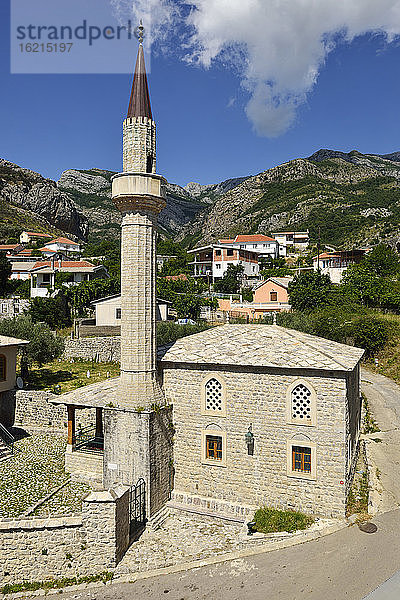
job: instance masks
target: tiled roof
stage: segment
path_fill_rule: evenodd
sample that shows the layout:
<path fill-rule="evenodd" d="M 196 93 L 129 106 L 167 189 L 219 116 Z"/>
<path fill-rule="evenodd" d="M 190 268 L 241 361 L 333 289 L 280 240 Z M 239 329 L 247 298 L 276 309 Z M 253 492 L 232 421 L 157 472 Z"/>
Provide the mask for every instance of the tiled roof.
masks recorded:
<path fill-rule="evenodd" d="M 275 242 L 277 241 L 273 238 L 261 234 L 258 234 L 254 235 L 237 235 L 234 241 L 236 243 L 244 243 L 259 242 L 270 241 Z"/>
<path fill-rule="evenodd" d="M 307 368 L 312 369 L 342 371 L 352 371 L 363 355 L 364 350 L 274 325 L 257 325 L 228 325 L 216 327 L 200 333 L 180 339 L 169 347 L 165 347 L 159 351 L 159 357 L 163 362 L 258 367 L 272 367 L 290 369 Z"/>
<path fill-rule="evenodd" d="M 217 241 L 221 244 L 230 244 L 234 243 L 234 240 L 232 239 L 220 239 Z"/>
<path fill-rule="evenodd" d="M 341 255 L 340 253 L 336 252 L 332 253 L 328 253 L 324 252 L 319 255 L 319 258 L 334 258 L 338 257 L 338 259 Z M 318 255 L 317 254 L 314 258 L 313 256 L 313 260 L 317 260 L 318 259 Z"/>
<path fill-rule="evenodd" d="M 85 268 L 90 267 L 94 267 L 94 265 L 87 261 L 61 261 L 61 268 L 76 268 L 83 267 Z M 52 261 L 39 261 L 35 263 L 34 268 L 48 267 L 52 266 Z M 56 260 L 54 263 L 55 268 L 60 268 L 60 261 Z"/>
<path fill-rule="evenodd" d="M 45 237 L 49 238 L 52 236 L 49 234 L 38 233 L 32 232 L 23 232 L 30 236 L 39 237 Z"/>
<path fill-rule="evenodd" d="M 79 244 L 78 243 L 68 239 L 69 238 L 62 237 L 59 237 L 46 243 L 49 244 L 59 243 L 62 244 L 67 244 L 79 246 Z"/>
<path fill-rule="evenodd" d="M 110 402 L 117 392 L 120 377 L 114 378 L 81 387 L 71 392 L 65 393 L 52 399 L 52 403 L 56 404 L 75 405 L 90 407 L 97 407 L 101 408 L 110 404 Z"/>
<path fill-rule="evenodd" d="M 260 288 L 270 281 L 274 282 L 283 287 L 287 289 L 288 288 L 288 284 L 293 280 L 293 277 L 271 277 L 259 283 L 254 289 L 255 290 L 259 289 Z"/>
<path fill-rule="evenodd" d="M 7 250 L 14 250 L 22 245 L 18 244 L 6 244 L 4 245 L 0 245 L 0 251 Z"/>

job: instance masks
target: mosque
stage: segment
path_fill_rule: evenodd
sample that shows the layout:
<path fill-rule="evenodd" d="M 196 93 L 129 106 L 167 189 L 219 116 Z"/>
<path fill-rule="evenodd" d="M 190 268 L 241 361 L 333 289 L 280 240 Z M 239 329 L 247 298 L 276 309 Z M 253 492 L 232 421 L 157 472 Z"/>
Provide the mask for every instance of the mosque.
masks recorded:
<path fill-rule="evenodd" d="M 106 490 L 119 483 L 141 487 L 142 508 L 148 519 L 154 518 L 169 504 L 181 509 L 245 519 L 256 508 L 266 505 L 330 517 L 344 517 L 359 444 L 361 411 L 360 390 L 360 362 L 363 350 L 273 325 L 223 325 L 179 340 L 168 347 L 156 349 L 156 217 L 165 206 L 165 179 L 156 172 L 156 125 L 153 118 L 141 35 L 127 117 L 123 123 L 123 172 L 114 176 L 112 184 L 112 200 L 122 215 L 121 268 L 121 375 L 117 379 L 79 389 L 59 398 L 68 407 L 68 447 L 66 455 L 66 469 L 97 481 Z M 85 452 L 84 442 L 77 444 L 76 412 L 83 408 L 95 410 L 97 453 Z"/>

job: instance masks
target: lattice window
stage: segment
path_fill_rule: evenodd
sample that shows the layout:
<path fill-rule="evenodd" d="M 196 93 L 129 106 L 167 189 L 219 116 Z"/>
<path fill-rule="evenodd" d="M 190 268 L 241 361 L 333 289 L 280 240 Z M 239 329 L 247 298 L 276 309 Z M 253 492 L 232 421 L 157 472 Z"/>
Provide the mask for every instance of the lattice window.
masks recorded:
<path fill-rule="evenodd" d="M 311 420 L 311 391 L 303 384 L 299 384 L 292 390 L 291 397 L 292 419 L 299 420 L 306 422 Z"/>
<path fill-rule="evenodd" d="M 214 411 L 221 412 L 223 408 L 222 385 L 216 378 L 210 378 L 205 385 L 205 406 L 206 410 L 210 410 Z"/>

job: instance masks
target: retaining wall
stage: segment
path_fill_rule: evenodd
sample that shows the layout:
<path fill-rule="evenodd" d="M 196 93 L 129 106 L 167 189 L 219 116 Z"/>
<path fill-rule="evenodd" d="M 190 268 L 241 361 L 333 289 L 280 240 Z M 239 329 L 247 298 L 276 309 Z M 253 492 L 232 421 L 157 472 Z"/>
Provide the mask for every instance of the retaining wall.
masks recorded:
<path fill-rule="evenodd" d="M 32 518 L 0 521 L 0 581 L 1 585 L 26 581 L 31 582 L 44 580 L 95 574 L 115 568 L 129 545 L 129 487 L 119 486 L 108 491 L 91 493 L 83 502 L 82 514 L 76 517 L 54 518 Z"/>
<path fill-rule="evenodd" d="M 67 339 L 65 342 L 65 348 L 63 356 L 64 359 L 78 358 L 86 360 L 92 360 L 98 362 L 120 362 L 120 352 L 121 344 L 119 336 L 110 337 L 99 337 L 72 339 Z"/>

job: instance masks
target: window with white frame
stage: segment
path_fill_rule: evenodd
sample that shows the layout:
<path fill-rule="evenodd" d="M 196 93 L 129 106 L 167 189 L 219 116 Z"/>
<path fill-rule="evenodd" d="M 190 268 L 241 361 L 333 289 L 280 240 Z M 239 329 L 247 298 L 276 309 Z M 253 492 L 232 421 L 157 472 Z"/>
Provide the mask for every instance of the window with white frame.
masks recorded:
<path fill-rule="evenodd" d="M 287 441 L 287 476 L 292 477 L 316 480 L 316 444 L 308 439 L 306 438 L 302 439 L 292 439 Z"/>

